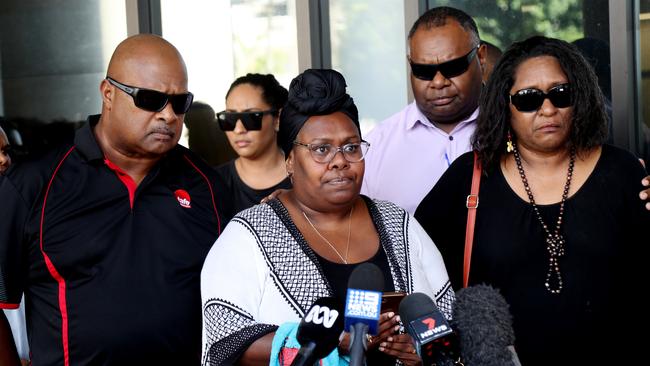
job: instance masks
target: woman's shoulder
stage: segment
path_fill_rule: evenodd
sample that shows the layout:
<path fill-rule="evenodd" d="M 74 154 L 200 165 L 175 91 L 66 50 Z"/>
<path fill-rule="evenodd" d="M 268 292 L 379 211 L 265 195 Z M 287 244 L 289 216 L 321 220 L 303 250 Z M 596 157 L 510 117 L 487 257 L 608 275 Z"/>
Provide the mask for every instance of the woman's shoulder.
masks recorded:
<path fill-rule="evenodd" d="M 456 165 L 465 166 L 473 166 L 474 160 L 474 151 L 469 151 L 462 154 L 456 159 L 452 163 L 450 167 Z"/>
<path fill-rule="evenodd" d="M 474 163 L 474 153 L 472 150 L 461 155 L 451 163 L 451 164 L 448 168 L 443 174 L 437 184 L 441 181 L 444 182 L 449 182 L 452 184 L 458 184 L 450 182 L 456 182 L 462 181 L 471 176 L 473 171 Z"/>
<path fill-rule="evenodd" d="M 638 157 L 626 150 L 612 145 L 603 145 L 601 155 L 598 163 L 597 164 L 597 174 L 603 176 L 616 178 L 616 181 L 631 179 L 635 185 L 640 185 L 641 179 L 647 175 L 645 170 Z"/>
<path fill-rule="evenodd" d="M 278 227 L 282 227 L 282 221 L 268 203 L 253 206 L 238 213 L 231 219 L 217 240 L 217 243 L 228 248 L 233 247 L 237 247 L 241 248 L 242 245 L 251 245 L 256 248 L 260 242 L 265 243 L 273 240 L 273 236 L 279 236 Z"/>
<path fill-rule="evenodd" d="M 370 198 L 361 194 L 361 196 L 365 201 L 372 216 L 373 213 L 383 218 L 390 217 L 395 217 L 404 216 L 408 214 L 405 209 L 390 201 L 383 200 Z"/>
<path fill-rule="evenodd" d="M 631 167 L 635 169 L 642 165 L 641 164 L 639 158 L 629 151 L 613 145 L 606 144 L 602 146 L 602 150 L 601 157 L 603 161 L 608 163 L 612 163 L 618 166 L 621 164 L 623 164 L 622 168 L 627 168 Z"/>
<path fill-rule="evenodd" d="M 235 219 L 245 220 L 251 222 L 268 222 L 269 219 L 277 217 L 276 211 L 272 208 L 271 202 L 258 204 L 241 211 L 236 215 L 235 214 Z"/>
<path fill-rule="evenodd" d="M 236 171 L 234 163 L 235 159 L 228 161 L 220 165 L 214 166 L 213 167 L 214 170 L 223 177 L 230 176 L 237 173 L 236 172 Z"/>
<path fill-rule="evenodd" d="M 474 152 L 471 151 L 463 154 L 453 161 L 452 163 L 420 203 L 419 207 L 426 203 L 425 205 L 429 205 L 432 203 L 437 203 L 449 199 L 456 194 L 460 192 L 466 196 L 468 192 L 472 177 L 474 164 Z M 416 211 L 416 217 L 418 216 Z"/>
<path fill-rule="evenodd" d="M 233 220 L 243 226 L 255 236 L 259 239 L 263 241 L 267 240 L 274 241 L 273 237 L 288 236 L 295 234 L 295 225 L 287 209 L 277 197 L 265 203 L 257 204 L 238 213 Z"/>

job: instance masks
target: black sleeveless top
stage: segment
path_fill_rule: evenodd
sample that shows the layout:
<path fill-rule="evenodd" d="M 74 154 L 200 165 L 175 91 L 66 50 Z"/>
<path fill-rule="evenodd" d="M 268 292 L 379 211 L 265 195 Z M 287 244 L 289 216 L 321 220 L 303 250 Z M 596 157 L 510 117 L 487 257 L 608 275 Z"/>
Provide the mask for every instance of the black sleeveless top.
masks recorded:
<path fill-rule="evenodd" d="M 393 280 L 385 251 L 380 245 L 376 253 L 369 260 L 359 263 L 347 264 L 332 262 L 316 253 L 317 258 L 325 277 L 329 283 L 336 298 L 340 299 L 343 304 L 345 300 L 347 292 L 349 278 L 353 270 L 362 263 L 371 263 L 376 265 L 382 272 L 384 276 L 384 292 L 394 291 Z"/>

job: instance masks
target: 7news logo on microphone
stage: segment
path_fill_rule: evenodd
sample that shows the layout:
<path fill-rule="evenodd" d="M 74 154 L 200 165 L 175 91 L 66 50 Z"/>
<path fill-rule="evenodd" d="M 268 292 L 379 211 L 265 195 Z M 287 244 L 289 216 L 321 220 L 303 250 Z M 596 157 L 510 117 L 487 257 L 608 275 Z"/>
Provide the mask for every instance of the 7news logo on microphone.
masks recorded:
<path fill-rule="evenodd" d="M 426 343 L 430 341 L 444 336 L 453 332 L 452 330 L 442 313 L 437 312 L 413 320 L 410 324 L 416 336 L 421 343 Z"/>

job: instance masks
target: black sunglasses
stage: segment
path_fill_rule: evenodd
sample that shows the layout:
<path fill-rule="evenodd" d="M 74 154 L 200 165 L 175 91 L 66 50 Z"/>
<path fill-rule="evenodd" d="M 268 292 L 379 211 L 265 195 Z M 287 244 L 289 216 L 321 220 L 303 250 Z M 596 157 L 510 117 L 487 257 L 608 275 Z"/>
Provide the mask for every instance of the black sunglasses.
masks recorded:
<path fill-rule="evenodd" d="M 136 106 L 141 109 L 153 112 L 159 112 L 164 109 L 167 104 L 171 103 L 173 111 L 177 114 L 185 114 L 191 106 L 193 99 L 193 94 L 189 92 L 180 94 L 167 94 L 159 91 L 148 89 L 135 87 L 123 84 L 109 77 L 105 77 L 108 82 L 132 97 Z"/>
<path fill-rule="evenodd" d="M 549 99 L 556 108 L 565 108 L 570 106 L 573 104 L 571 88 L 569 84 L 561 84 L 549 89 L 547 93 L 545 93 L 538 89 L 534 88 L 523 89 L 510 96 L 510 101 L 517 110 L 521 112 L 530 112 L 537 111 L 543 104 L 545 99 Z"/>
<path fill-rule="evenodd" d="M 266 114 L 275 114 L 278 110 L 268 110 L 264 111 L 240 112 L 228 112 L 224 111 L 217 113 L 217 120 L 222 131 L 231 131 L 235 129 L 237 121 L 241 120 L 244 127 L 247 131 L 261 130 L 263 117 Z"/>
<path fill-rule="evenodd" d="M 480 46 L 480 45 L 475 47 L 464 56 L 439 64 L 421 64 L 415 63 L 409 60 L 413 76 L 419 79 L 428 81 L 433 80 L 438 71 L 446 78 L 449 79 L 461 75 L 467 71 Z"/>

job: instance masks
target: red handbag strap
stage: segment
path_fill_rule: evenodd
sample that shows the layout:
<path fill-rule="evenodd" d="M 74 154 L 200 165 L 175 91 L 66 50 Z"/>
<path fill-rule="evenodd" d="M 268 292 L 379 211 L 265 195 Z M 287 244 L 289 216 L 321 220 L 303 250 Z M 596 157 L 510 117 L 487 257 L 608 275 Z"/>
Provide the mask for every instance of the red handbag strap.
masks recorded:
<path fill-rule="evenodd" d="M 470 195 L 467 196 L 466 202 L 466 206 L 468 209 L 468 213 L 466 230 L 463 271 L 463 287 L 467 287 L 469 278 L 474 231 L 476 215 L 476 211 L 479 202 L 478 195 L 480 185 L 481 173 L 481 166 L 478 160 L 478 155 L 476 151 L 474 151 L 474 165 L 473 172 Z"/>

